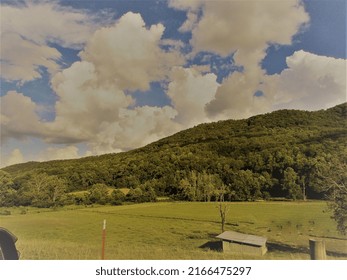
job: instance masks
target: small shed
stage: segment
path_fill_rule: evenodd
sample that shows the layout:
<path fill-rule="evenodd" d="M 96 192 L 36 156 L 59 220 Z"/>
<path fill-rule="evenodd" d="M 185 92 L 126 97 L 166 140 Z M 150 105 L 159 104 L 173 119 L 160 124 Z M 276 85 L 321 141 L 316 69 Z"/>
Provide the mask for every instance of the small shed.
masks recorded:
<path fill-rule="evenodd" d="M 266 244 L 267 238 L 259 236 L 252 235 L 231 231 L 226 231 L 221 234 L 215 237 L 222 240 L 222 247 L 224 252 L 228 252 L 246 254 L 261 256 L 265 254 L 267 250 Z"/>

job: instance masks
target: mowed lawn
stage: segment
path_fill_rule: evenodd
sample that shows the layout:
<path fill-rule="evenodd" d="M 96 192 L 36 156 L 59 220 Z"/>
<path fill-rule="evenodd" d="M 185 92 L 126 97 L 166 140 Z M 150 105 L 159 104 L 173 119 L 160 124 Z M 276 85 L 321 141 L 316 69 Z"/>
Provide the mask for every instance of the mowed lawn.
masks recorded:
<path fill-rule="evenodd" d="M 10 208 L 11 215 L 6 216 L 0 215 L 0 227 L 5 227 L 12 231 L 18 238 L 17 246 L 21 254 L 21 259 L 100 259 L 101 253 L 102 228 L 103 220 L 107 220 L 106 245 L 105 255 L 107 259 L 249 259 L 256 258 L 248 255 L 225 254 L 219 251 L 220 242 L 214 237 L 221 232 L 220 220 L 217 203 L 165 202 L 119 206 L 67 207 L 54 210 L 46 209 L 27 208 L 26 214 L 22 214 L 24 208 Z M 323 238 L 326 243 L 326 247 L 329 259 L 347 259 L 347 239 L 337 233 L 335 223 L 331 218 L 325 202 L 244 202 L 242 203 L 228 203 L 228 209 L 226 230 L 232 230 L 250 234 L 260 235 L 268 238 L 268 253 L 260 259 L 309 259 L 309 239 L 315 237 Z"/>

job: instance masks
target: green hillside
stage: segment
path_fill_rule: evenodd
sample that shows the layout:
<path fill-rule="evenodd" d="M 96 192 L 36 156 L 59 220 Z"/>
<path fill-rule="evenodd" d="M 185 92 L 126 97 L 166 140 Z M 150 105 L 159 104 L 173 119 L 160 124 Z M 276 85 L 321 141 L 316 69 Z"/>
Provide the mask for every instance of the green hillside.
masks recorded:
<path fill-rule="evenodd" d="M 195 201 L 205 201 L 216 200 L 222 193 L 226 200 L 235 201 L 266 199 L 276 197 L 284 197 L 292 199 L 313 198 L 324 198 L 324 188 L 320 175 L 325 172 L 332 174 L 334 167 L 347 164 L 347 103 L 329 109 L 313 112 L 294 110 L 281 110 L 267 114 L 255 116 L 244 120 L 229 120 L 199 125 L 135 150 L 117 154 L 109 154 L 72 160 L 51 161 L 42 163 L 32 162 L 10 166 L 2 169 L 12 179 L 10 189 L 18 195 L 30 185 L 30 180 L 43 173 L 61 179 L 66 186 L 65 193 L 91 189 L 96 183 L 117 189 L 128 188 L 133 196 L 151 192 L 158 196 L 169 196 L 175 199 Z M 25 203 L 30 203 L 30 197 Z"/>

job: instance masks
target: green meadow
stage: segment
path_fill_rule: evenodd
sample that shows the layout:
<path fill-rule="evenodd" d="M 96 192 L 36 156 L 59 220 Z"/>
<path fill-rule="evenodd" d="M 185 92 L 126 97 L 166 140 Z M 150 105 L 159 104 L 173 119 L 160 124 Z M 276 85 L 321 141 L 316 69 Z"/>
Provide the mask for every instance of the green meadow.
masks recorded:
<path fill-rule="evenodd" d="M 220 242 L 214 237 L 221 232 L 220 219 L 216 203 L 188 202 L 160 202 L 117 206 L 74 206 L 55 209 L 22 208 L 0 208 L 0 226 L 7 228 L 18 237 L 17 247 L 21 254 L 21 259 L 32 259 L 36 260 L 49 259 L 100 259 L 101 253 L 102 229 L 103 219 L 107 221 L 106 243 L 105 258 L 111 259 L 252 259 L 252 256 L 226 253 L 220 251 Z M 336 231 L 335 224 L 331 217 L 325 202 L 312 201 L 310 202 L 251 202 L 227 203 L 229 208 L 227 218 L 226 230 L 232 230 L 244 233 L 264 236 L 268 238 L 268 252 L 261 259 L 309 259 L 309 238 L 321 238 L 325 239 L 328 259 L 347 259 L 347 239 Z"/>

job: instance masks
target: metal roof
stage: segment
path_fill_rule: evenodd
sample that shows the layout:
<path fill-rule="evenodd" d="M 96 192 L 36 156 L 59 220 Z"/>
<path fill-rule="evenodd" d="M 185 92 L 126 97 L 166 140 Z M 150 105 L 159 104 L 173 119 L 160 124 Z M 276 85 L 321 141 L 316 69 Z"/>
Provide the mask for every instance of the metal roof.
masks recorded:
<path fill-rule="evenodd" d="M 245 234 L 237 232 L 231 231 L 226 231 L 221 234 L 215 237 L 224 240 L 232 241 L 240 243 L 248 244 L 252 245 L 261 246 L 265 245 L 267 238 L 259 236 Z"/>

